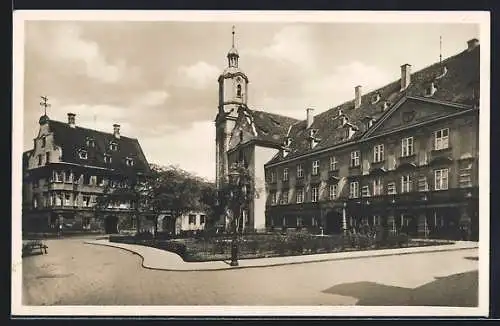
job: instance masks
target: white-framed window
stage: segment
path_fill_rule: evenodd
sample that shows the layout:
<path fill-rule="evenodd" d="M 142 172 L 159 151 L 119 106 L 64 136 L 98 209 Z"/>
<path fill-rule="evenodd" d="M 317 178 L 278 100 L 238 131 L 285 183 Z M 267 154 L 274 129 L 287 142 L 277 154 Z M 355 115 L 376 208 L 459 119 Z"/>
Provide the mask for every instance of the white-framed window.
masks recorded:
<path fill-rule="evenodd" d="M 463 166 L 460 168 L 459 181 L 459 186 L 462 188 L 471 187 L 472 185 L 472 180 L 471 176 L 472 168 L 472 163 L 467 163 L 467 164 Z"/>
<path fill-rule="evenodd" d="M 311 226 L 313 227 L 317 227 L 318 225 L 318 219 L 316 217 L 312 217 L 311 222 Z"/>
<path fill-rule="evenodd" d="M 125 160 L 127 166 L 134 166 L 134 159 L 132 158 L 127 157 Z"/>
<path fill-rule="evenodd" d="M 60 193 L 55 195 L 55 205 L 58 206 L 62 206 L 63 204 L 63 198 L 62 193 L 61 195 Z"/>
<path fill-rule="evenodd" d="M 401 142 L 401 156 L 404 157 L 410 156 L 413 155 L 414 149 L 414 144 L 413 137 L 406 137 L 408 138 L 403 138 Z"/>
<path fill-rule="evenodd" d="M 381 224 L 381 219 L 379 215 L 373 215 L 373 225 L 376 226 Z"/>
<path fill-rule="evenodd" d="M 82 198 L 83 207 L 90 207 L 90 196 L 86 195 L 83 195 Z"/>
<path fill-rule="evenodd" d="M 304 199 L 304 190 L 302 189 L 298 189 L 296 193 L 296 203 L 303 203 Z"/>
<path fill-rule="evenodd" d="M 296 220 L 296 226 L 298 227 L 302 227 L 303 225 L 303 218 L 301 217 L 297 217 Z"/>
<path fill-rule="evenodd" d="M 360 165 L 360 152 L 359 150 L 357 151 L 352 151 L 351 154 L 351 159 L 350 163 L 351 167 L 356 167 Z"/>
<path fill-rule="evenodd" d="M 384 160 L 384 146 L 383 144 L 379 144 L 379 145 L 374 146 L 373 151 L 374 157 L 373 159 L 375 163 L 378 162 L 380 162 Z"/>
<path fill-rule="evenodd" d="M 271 195 L 271 205 L 276 205 L 277 201 L 277 196 L 276 192 L 272 192 Z"/>
<path fill-rule="evenodd" d="M 281 204 L 288 204 L 289 198 L 289 194 L 288 190 L 284 190 L 286 191 L 282 191 L 282 193 L 280 201 Z"/>
<path fill-rule="evenodd" d="M 370 197 L 370 187 L 367 185 L 366 185 L 362 187 L 362 197 Z"/>
<path fill-rule="evenodd" d="M 448 174 L 449 170 L 447 169 L 440 169 L 434 171 L 435 181 L 434 186 L 435 190 L 447 190 L 448 188 Z"/>
<path fill-rule="evenodd" d="M 86 146 L 89 148 L 93 148 L 95 147 L 95 143 L 94 139 L 90 138 L 87 138 L 86 141 Z"/>
<path fill-rule="evenodd" d="M 359 182 L 357 181 L 352 181 L 354 182 L 350 182 L 349 197 L 352 198 L 358 198 L 359 196 Z"/>
<path fill-rule="evenodd" d="M 288 168 L 284 168 L 283 171 L 283 181 L 288 181 L 288 176 L 289 172 Z"/>
<path fill-rule="evenodd" d="M 33 207 L 36 208 L 38 207 L 38 200 L 36 196 L 34 197 L 33 198 Z"/>
<path fill-rule="evenodd" d="M 192 225 L 196 224 L 196 215 L 194 214 L 189 214 L 188 219 L 188 223 L 190 224 L 194 224 Z"/>
<path fill-rule="evenodd" d="M 302 178 L 304 175 L 303 167 L 302 164 L 298 164 L 297 167 L 297 176 L 298 178 Z"/>
<path fill-rule="evenodd" d="M 88 158 L 87 155 L 87 151 L 83 150 L 82 149 L 79 153 L 79 158 L 85 160 Z"/>
<path fill-rule="evenodd" d="M 104 157 L 104 162 L 108 164 L 112 163 L 112 159 L 111 155 L 107 154 L 105 154 Z"/>
<path fill-rule="evenodd" d="M 64 194 L 64 206 L 70 206 L 72 205 L 71 200 L 71 194 Z"/>
<path fill-rule="evenodd" d="M 410 175 L 404 175 L 402 176 L 401 177 L 401 193 L 404 193 L 411 192 L 412 188 L 412 184 L 411 177 Z"/>
<path fill-rule="evenodd" d="M 418 180 L 418 191 L 420 192 L 424 192 L 429 190 L 427 178 L 426 176 L 420 176 Z"/>
<path fill-rule="evenodd" d="M 378 177 L 373 180 L 373 194 L 374 196 L 378 196 L 383 195 L 383 187 L 382 178 Z"/>
<path fill-rule="evenodd" d="M 387 191 L 388 195 L 393 195 L 397 193 L 396 190 L 396 186 L 395 182 L 389 182 L 387 186 Z"/>
<path fill-rule="evenodd" d="M 435 139 L 434 146 L 435 150 L 439 150 L 448 148 L 449 144 L 449 128 L 445 128 L 434 132 L 434 141 Z"/>
<path fill-rule="evenodd" d="M 72 173 L 69 171 L 65 171 L 64 174 L 64 182 L 69 183 L 73 182 L 72 181 Z"/>
<path fill-rule="evenodd" d="M 113 151 L 117 151 L 118 149 L 118 144 L 114 142 L 111 142 L 109 145 L 109 150 Z"/>
<path fill-rule="evenodd" d="M 312 175 L 318 175 L 319 171 L 319 160 L 316 160 L 312 162 L 312 172 L 311 170 Z"/>
<path fill-rule="evenodd" d="M 338 163 L 336 158 L 335 156 L 331 156 L 330 159 L 329 169 L 330 171 L 334 171 L 337 170 L 337 163 Z"/>
<path fill-rule="evenodd" d="M 313 202 L 317 202 L 319 199 L 319 188 L 317 186 L 313 186 L 312 188 L 311 186 L 311 201 Z"/>
<path fill-rule="evenodd" d="M 329 187 L 329 199 L 331 200 L 335 200 L 337 197 L 337 193 L 338 185 L 336 184 L 330 184 Z"/>
<path fill-rule="evenodd" d="M 206 220 L 206 215 L 200 215 L 200 224 L 205 224 Z"/>

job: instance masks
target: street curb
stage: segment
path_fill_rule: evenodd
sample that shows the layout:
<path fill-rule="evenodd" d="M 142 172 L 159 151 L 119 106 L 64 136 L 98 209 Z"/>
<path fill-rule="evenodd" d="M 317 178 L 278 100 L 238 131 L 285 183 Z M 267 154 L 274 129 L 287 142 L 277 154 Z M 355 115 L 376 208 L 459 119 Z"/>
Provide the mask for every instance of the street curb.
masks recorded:
<path fill-rule="evenodd" d="M 466 248 L 458 248 L 438 249 L 416 252 L 412 252 L 390 253 L 367 256 L 341 257 L 335 257 L 316 260 L 269 264 L 270 265 L 242 266 L 236 266 L 208 269 L 177 269 L 157 268 L 144 265 L 145 258 L 138 252 L 127 248 L 121 247 L 108 243 L 84 242 L 86 244 L 97 245 L 120 249 L 127 251 L 136 255 L 140 256 L 142 260 L 141 265 L 145 269 L 161 271 L 182 272 L 205 272 L 226 271 L 239 269 L 262 268 L 276 267 L 290 265 L 294 265 L 312 263 L 316 263 L 332 261 L 350 260 L 359 259 L 366 259 L 391 256 L 398 256 L 416 254 L 431 253 L 466 250 L 478 249 L 478 246 L 474 246 Z M 221 262 L 228 264 L 225 260 Z M 187 264 L 191 262 L 183 262 Z"/>

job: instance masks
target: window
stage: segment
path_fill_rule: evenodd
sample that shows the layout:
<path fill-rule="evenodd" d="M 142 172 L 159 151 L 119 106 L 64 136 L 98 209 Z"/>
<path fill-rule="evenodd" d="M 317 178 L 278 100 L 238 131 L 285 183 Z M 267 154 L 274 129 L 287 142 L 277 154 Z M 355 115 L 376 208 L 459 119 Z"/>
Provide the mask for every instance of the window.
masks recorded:
<path fill-rule="evenodd" d="M 36 208 L 38 207 L 38 202 L 37 197 L 33 197 L 33 207 Z"/>
<path fill-rule="evenodd" d="M 409 137 L 407 138 L 403 138 L 402 141 L 402 149 L 401 156 L 404 157 L 410 156 L 413 155 L 413 149 L 414 151 L 413 144 L 413 137 Z"/>
<path fill-rule="evenodd" d="M 189 224 L 196 224 L 196 215 L 194 214 L 189 214 L 188 219 L 189 219 L 188 223 L 189 221 Z"/>
<path fill-rule="evenodd" d="M 319 165 L 319 160 L 316 160 L 312 162 L 312 175 L 318 175 Z"/>
<path fill-rule="evenodd" d="M 42 155 L 38 155 L 38 164 L 39 166 L 42 165 Z"/>
<path fill-rule="evenodd" d="M 384 146 L 385 145 L 382 144 L 374 146 L 374 151 L 373 149 L 374 157 L 374 162 L 380 162 L 384 160 Z"/>
<path fill-rule="evenodd" d="M 62 172 L 57 171 L 53 171 L 53 181 L 56 182 L 61 182 L 63 181 L 63 177 Z"/>
<path fill-rule="evenodd" d="M 126 158 L 125 161 L 127 166 L 134 166 L 134 160 L 131 158 Z"/>
<path fill-rule="evenodd" d="M 360 165 L 360 151 L 355 151 L 351 152 L 351 167 L 356 167 Z"/>
<path fill-rule="evenodd" d="M 329 199 L 331 200 L 335 200 L 337 197 L 337 184 L 332 184 L 330 185 L 329 186 Z"/>
<path fill-rule="evenodd" d="M 200 215 L 200 224 L 204 224 L 205 222 L 205 220 L 206 216 L 204 215 Z"/>
<path fill-rule="evenodd" d="M 382 180 L 381 178 L 377 178 L 373 180 L 373 194 L 374 196 L 378 196 L 383 195 L 383 187 Z"/>
<path fill-rule="evenodd" d="M 64 182 L 69 183 L 73 182 L 72 181 L 72 173 L 69 171 L 65 171 L 64 174 Z"/>
<path fill-rule="evenodd" d="M 471 173 L 472 167 L 472 163 L 466 163 L 468 164 L 464 166 L 460 169 L 459 182 L 459 186 L 462 188 L 471 187 L 472 185 Z"/>
<path fill-rule="evenodd" d="M 39 180 L 34 180 L 32 183 L 32 187 L 34 188 L 38 188 L 39 186 Z"/>
<path fill-rule="evenodd" d="M 86 151 L 83 150 L 79 152 L 79 156 L 81 160 L 82 159 L 86 160 L 87 158 L 87 151 Z"/>
<path fill-rule="evenodd" d="M 270 182 L 272 183 L 276 182 L 276 172 L 274 171 L 270 171 Z"/>
<path fill-rule="evenodd" d="M 434 187 L 435 185 L 435 190 L 447 190 L 448 188 L 448 169 L 441 169 L 439 170 L 435 170 L 435 182 Z"/>
<path fill-rule="evenodd" d="M 331 156 L 333 157 L 330 157 L 330 168 L 329 166 L 330 171 L 334 171 L 337 170 L 337 161 L 335 156 Z"/>
<path fill-rule="evenodd" d="M 86 146 L 89 148 L 93 148 L 95 147 L 95 143 L 94 139 L 90 138 L 87 138 L 86 141 Z"/>
<path fill-rule="evenodd" d="M 411 192 L 412 186 L 411 188 L 412 183 L 411 180 L 410 175 L 405 175 L 401 176 L 401 193 L 404 193 Z"/>
<path fill-rule="evenodd" d="M 46 137 L 42 137 L 41 140 L 41 146 L 43 149 L 46 145 Z"/>
<path fill-rule="evenodd" d="M 303 168 L 302 164 L 298 164 L 297 167 L 297 176 L 298 178 L 302 178 L 304 175 Z"/>
<path fill-rule="evenodd" d="M 83 195 L 85 196 L 82 197 L 83 201 L 83 206 L 86 207 L 90 207 L 90 196 Z"/>
<path fill-rule="evenodd" d="M 55 197 L 55 205 L 57 206 L 61 206 L 63 205 L 62 196 L 61 194 L 56 194 Z"/>
<path fill-rule="evenodd" d="M 105 154 L 104 158 L 104 162 L 109 164 L 110 163 L 112 162 L 112 158 L 109 154 Z"/>
<path fill-rule="evenodd" d="M 430 190 L 428 188 L 428 186 L 427 177 L 425 176 L 420 176 L 418 180 L 418 191 L 423 192 Z"/>
<path fill-rule="evenodd" d="M 86 185 L 90 185 L 90 178 L 91 178 L 90 176 L 85 174 L 84 176 L 83 174 L 83 184 Z"/>
<path fill-rule="evenodd" d="M 312 217 L 311 222 L 312 227 L 317 227 L 318 225 L 318 221 L 316 217 Z"/>
<path fill-rule="evenodd" d="M 288 179 L 288 168 L 284 168 L 283 171 L 283 181 L 287 181 Z"/>
<path fill-rule="evenodd" d="M 370 197 L 370 190 L 369 186 L 363 186 L 362 189 L 362 197 Z"/>
<path fill-rule="evenodd" d="M 313 202 L 317 202 L 319 198 L 319 190 L 317 186 L 315 186 L 311 188 L 311 201 Z"/>
<path fill-rule="evenodd" d="M 296 220 L 296 226 L 298 227 L 302 227 L 303 225 L 303 219 L 301 217 L 297 217 Z"/>
<path fill-rule="evenodd" d="M 395 182 L 389 182 L 387 186 L 387 192 L 389 195 L 393 195 L 396 194 L 396 186 Z"/>
<path fill-rule="evenodd" d="M 118 150 L 118 146 L 115 142 L 111 142 L 109 145 L 109 149 L 112 151 L 116 151 Z"/>
<path fill-rule="evenodd" d="M 64 206 L 71 206 L 71 195 L 69 194 L 65 194 L 64 197 Z"/>
<path fill-rule="evenodd" d="M 277 193 L 273 192 L 271 194 L 271 205 L 275 205 L 277 202 L 276 198 L 276 194 Z"/>
<path fill-rule="evenodd" d="M 50 161 L 50 152 L 46 152 L 46 163 L 47 165 Z"/>
<path fill-rule="evenodd" d="M 238 84 L 237 87 L 237 97 L 239 98 L 243 95 L 241 94 L 242 92 L 241 85 Z"/>
<path fill-rule="evenodd" d="M 303 189 L 299 189 L 297 190 L 296 199 L 296 203 L 303 203 L 304 197 L 304 191 Z"/>
<path fill-rule="evenodd" d="M 289 198 L 289 192 L 287 191 L 283 191 L 282 194 L 280 201 L 281 204 L 288 204 Z"/>
<path fill-rule="evenodd" d="M 449 130 L 450 129 L 447 128 L 436 131 L 434 134 L 435 136 L 435 150 L 440 150 L 448 148 L 449 144 Z"/>
<path fill-rule="evenodd" d="M 352 198 L 358 198 L 359 196 L 359 183 L 358 181 L 354 181 L 350 183 L 350 188 L 349 197 Z"/>
<path fill-rule="evenodd" d="M 96 176 L 96 184 L 100 186 L 104 186 L 104 180 L 103 176 Z"/>
<path fill-rule="evenodd" d="M 97 177 L 95 176 L 90 176 L 90 184 L 92 185 L 96 185 L 97 183 Z"/>

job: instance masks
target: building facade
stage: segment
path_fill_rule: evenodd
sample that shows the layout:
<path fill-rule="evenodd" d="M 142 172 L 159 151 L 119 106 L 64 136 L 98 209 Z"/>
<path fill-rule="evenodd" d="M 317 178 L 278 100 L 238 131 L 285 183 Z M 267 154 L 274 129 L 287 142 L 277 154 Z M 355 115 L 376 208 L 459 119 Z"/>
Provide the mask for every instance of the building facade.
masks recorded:
<path fill-rule="evenodd" d="M 257 229 L 274 228 L 306 228 L 314 232 L 339 233 L 364 225 L 376 226 L 381 225 L 390 230 L 405 232 L 413 236 L 457 238 L 460 229 L 466 230 L 469 238 L 478 239 L 479 218 L 478 213 L 479 107 L 479 41 L 474 39 L 467 42 L 467 48 L 460 53 L 413 73 L 409 64 L 401 65 L 401 78 L 379 89 L 363 94 L 361 85 L 354 88 L 354 100 L 334 107 L 314 116 L 313 109 L 306 109 L 305 120 L 299 120 L 249 109 L 245 103 L 240 104 L 232 119 L 231 132 L 225 153 L 227 162 L 245 161 L 261 182 L 261 196 L 254 201 L 249 213 L 250 227 Z M 223 169 L 220 158 L 217 163 L 218 170 Z"/>
<path fill-rule="evenodd" d="M 66 228 L 82 230 L 103 229 L 110 233 L 116 233 L 119 227 L 132 228 L 134 223 L 133 217 L 137 203 L 133 200 L 112 201 L 97 211 L 96 206 L 99 196 L 116 191 L 116 189 L 129 187 L 131 183 L 149 172 L 149 166 L 137 139 L 129 138 L 120 134 L 120 126 L 116 123 L 111 134 L 77 126 L 75 122 L 75 114 L 68 112 L 68 122 L 53 121 L 45 114 L 39 120 L 39 131 L 34 139 L 33 148 L 23 153 L 23 198 L 22 219 L 23 231 L 50 231 L 62 225 Z"/>

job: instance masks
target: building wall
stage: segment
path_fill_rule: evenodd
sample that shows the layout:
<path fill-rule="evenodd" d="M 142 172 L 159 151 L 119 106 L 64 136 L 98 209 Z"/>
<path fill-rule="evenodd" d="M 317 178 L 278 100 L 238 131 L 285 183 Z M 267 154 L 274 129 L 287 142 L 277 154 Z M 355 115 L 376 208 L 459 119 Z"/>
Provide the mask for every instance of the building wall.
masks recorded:
<path fill-rule="evenodd" d="M 266 186 L 266 177 L 264 165 L 274 156 L 277 154 L 278 150 L 273 148 L 259 146 L 255 146 L 254 163 L 253 170 L 257 195 L 253 202 L 251 214 L 252 214 L 253 223 L 252 227 L 256 230 L 263 230 L 266 226 L 265 212 L 267 197 L 268 199 L 269 190 Z"/>
<path fill-rule="evenodd" d="M 54 144 L 53 134 L 49 132 L 48 125 L 46 124 L 41 126 L 40 127 L 39 134 L 34 140 L 34 146 L 33 151 L 28 161 L 28 169 L 33 169 L 44 165 L 48 163 L 52 163 L 59 162 L 62 155 L 62 149 Z M 45 146 L 43 146 L 43 139 L 45 139 Z M 39 156 L 42 159 L 39 165 Z M 49 155 L 49 161 L 47 161 L 47 155 Z"/>
<path fill-rule="evenodd" d="M 204 229 L 205 227 L 207 215 L 205 213 L 195 212 L 191 212 L 176 218 L 175 233 L 178 234 L 182 231 L 199 231 Z M 194 218 L 194 221 L 190 221 L 190 217 Z"/>

